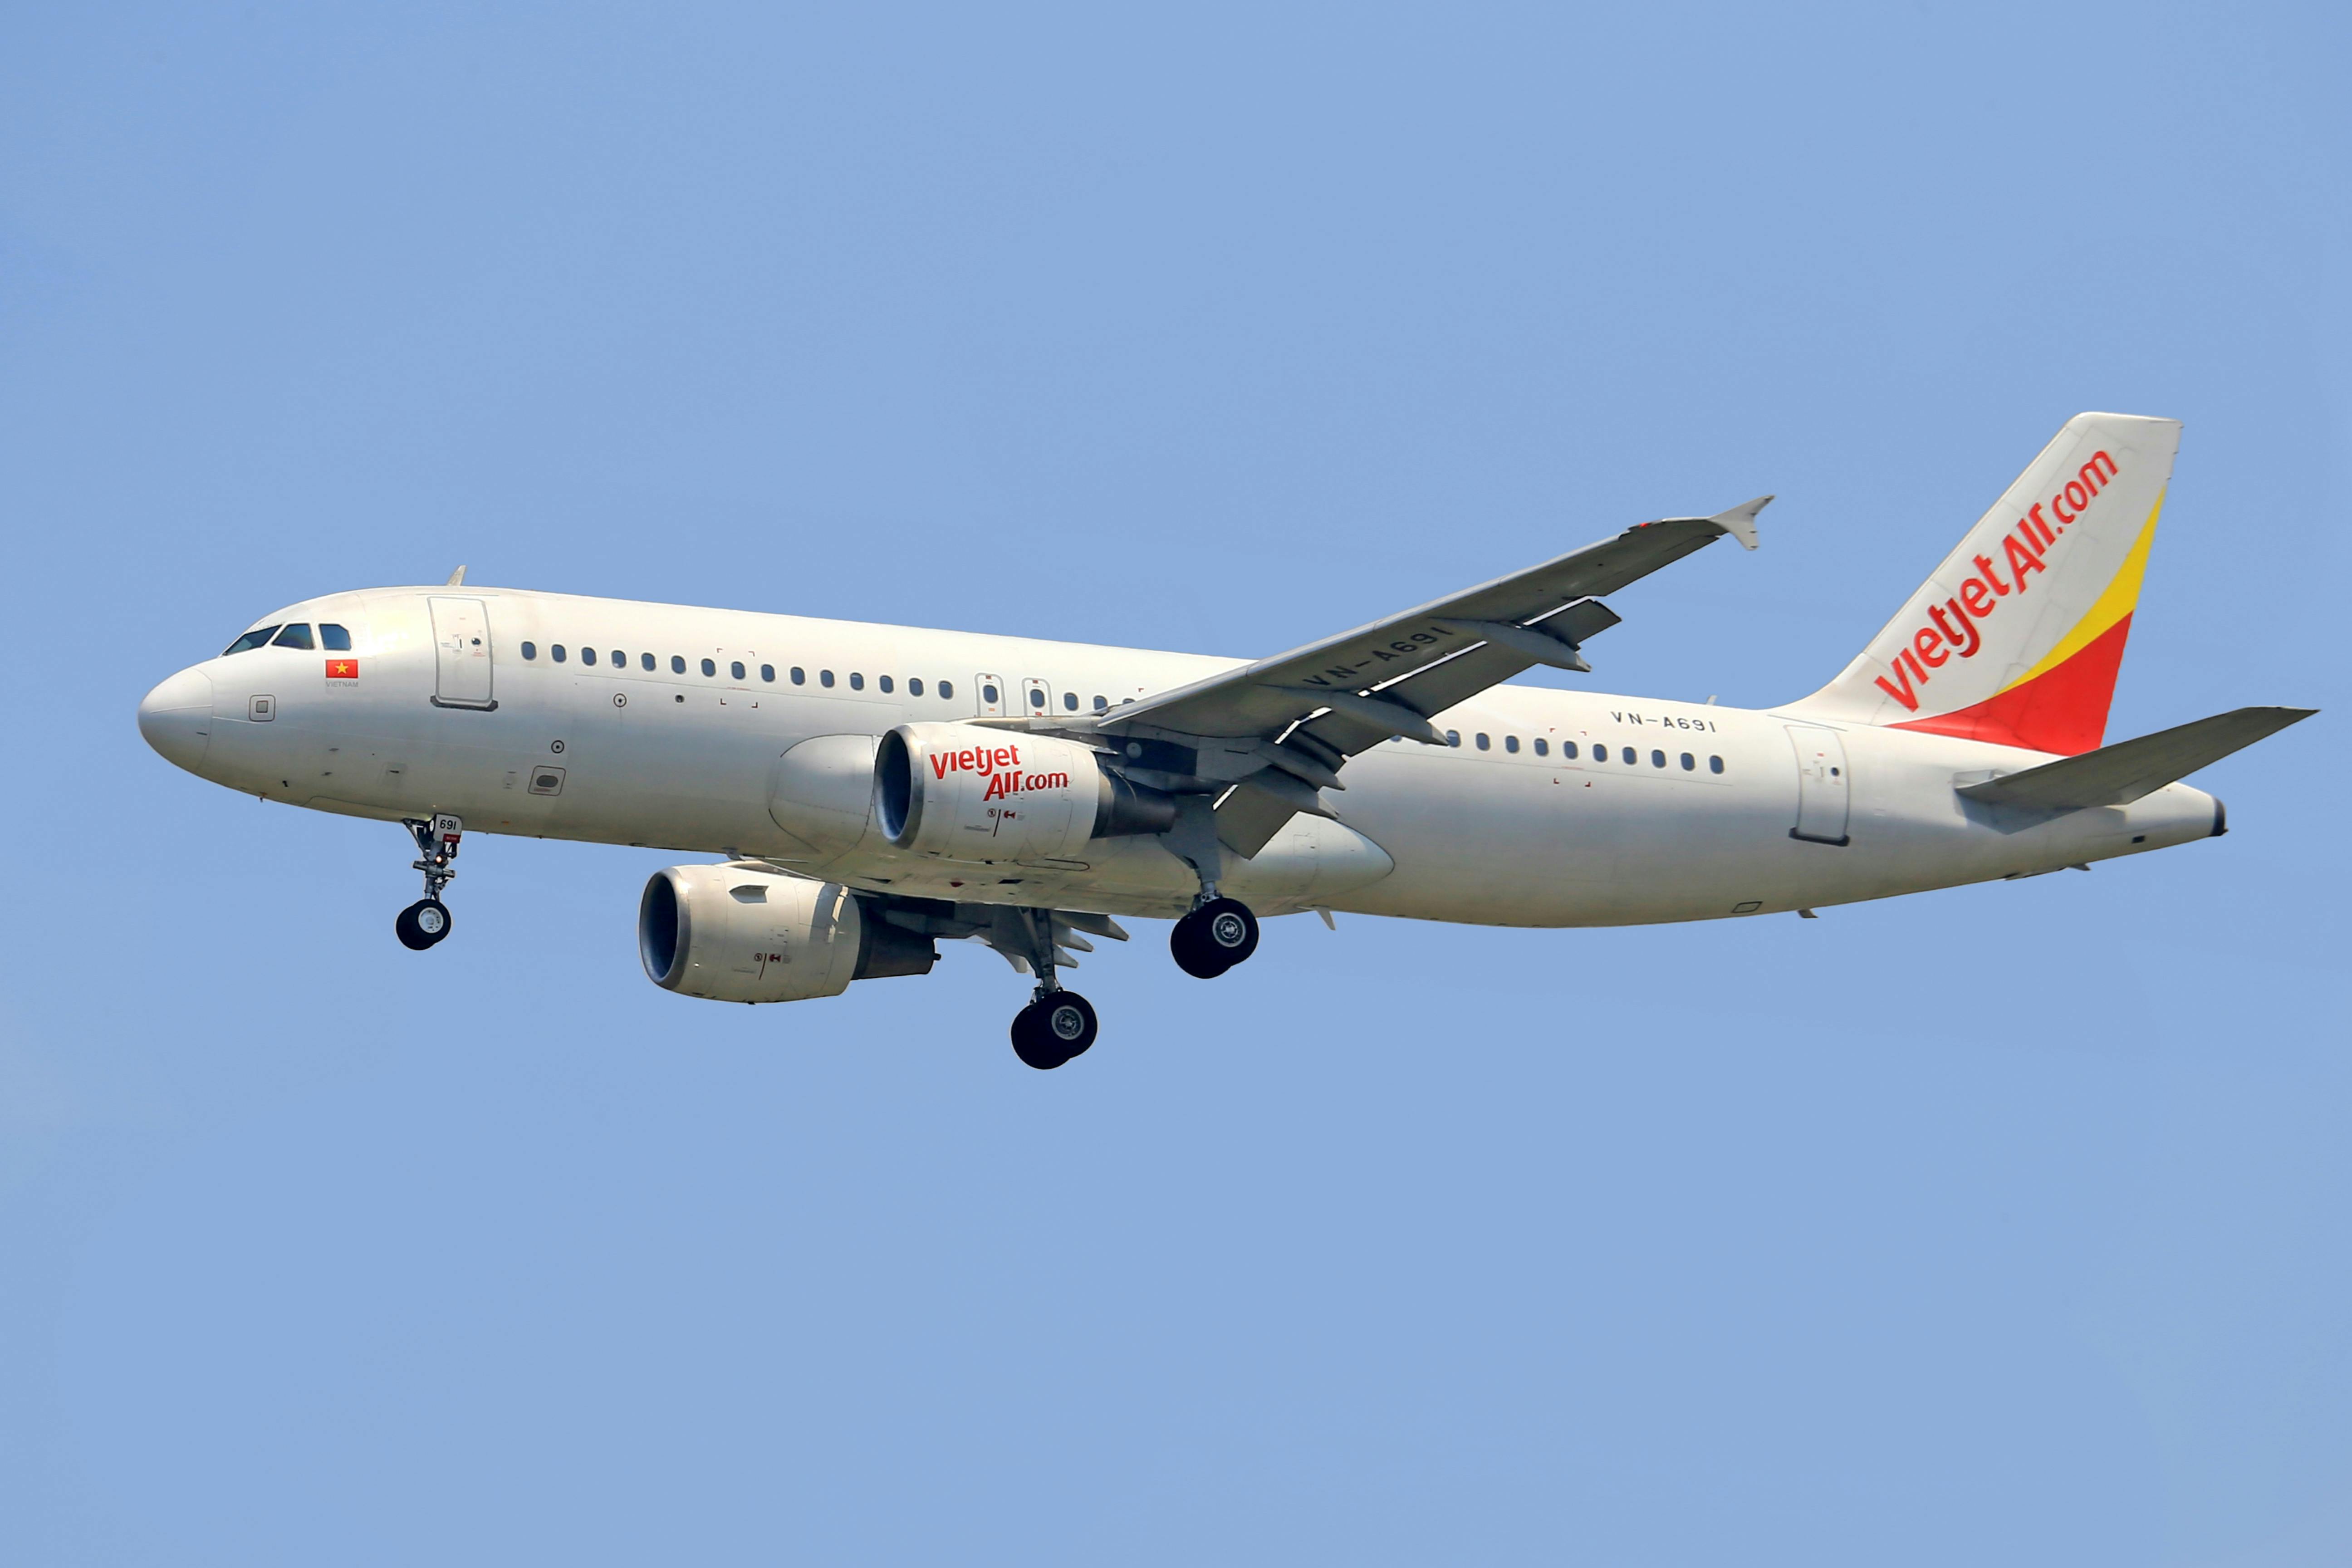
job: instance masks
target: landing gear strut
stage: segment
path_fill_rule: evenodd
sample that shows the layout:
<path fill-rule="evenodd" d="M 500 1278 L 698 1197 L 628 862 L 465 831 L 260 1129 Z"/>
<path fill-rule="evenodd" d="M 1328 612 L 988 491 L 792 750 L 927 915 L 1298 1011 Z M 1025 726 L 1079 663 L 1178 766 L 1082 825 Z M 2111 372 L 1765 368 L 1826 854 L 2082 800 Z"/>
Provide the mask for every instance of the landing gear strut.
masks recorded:
<path fill-rule="evenodd" d="M 459 846 L 463 822 L 456 816 L 442 813 L 428 820 L 403 819 L 416 842 L 420 857 L 412 868 L 424 873 L 425 897 L 402 910 L 394 921 L 397 939 L 411 951 L 425 951 L 447 937 L 453 922 L 450 911 L 441 899 L 442 890 L 457 874 L 451 867 Z"/>
<path fill-rule="evenodd" d="M 1259 942 L 1259 926 L 1255 915 L 1244 903 L 1204 888 L 1203 896 L 1192 911 L 1179 921 L 1171 932 L 1171 947 L 1175 962 L 1188 973 L 1202 979 L 1214 979 L 1250 957 Z"/>
<path fill-rule="evenodd" d="M 1002 951 L 1016 953 L 1038 979 L 1031 1003 L 1016 1016 L 1009 1031 L 1015 1053 L 1025 1065 L 1039 1071 L 1055 1069 L 1087 1050 L 1097 1040 L 1099 1026 L 1094 1008 L 1083 996 L 1059 986 L 1060 944 L 1069 941 L 1083 948 L 1087 945 L 1068 930 L 1057 931 L 1054 910 L 1024 909 L 1001 911 L 993 943 Z M 1114 925 L 1108 931 L 1124 940 Z"/>

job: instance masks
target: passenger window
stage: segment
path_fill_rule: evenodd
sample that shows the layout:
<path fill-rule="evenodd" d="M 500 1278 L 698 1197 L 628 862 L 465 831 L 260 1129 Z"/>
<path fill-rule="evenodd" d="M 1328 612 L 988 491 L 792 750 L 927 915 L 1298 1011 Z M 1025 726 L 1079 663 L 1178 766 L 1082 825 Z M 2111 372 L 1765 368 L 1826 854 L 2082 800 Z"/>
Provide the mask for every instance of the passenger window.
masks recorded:
<path fill-rule="evenodd" d="M 1725 770 L 1724 760 L 1718 755 L 1711 755 L 1708 760 L 1711 773 L 1721 774 Z"/>
<path fill-rule="evenodd" d="M 775 668 L 770 664 L 762 664 L 760 668 L 761 678 L 763 682 L 772 684 L 775 679 Z"/>
<path fill-rule="evenodd" d="M 1505 749 L 1507 752 L 1517 753 L 1520 749 L 1520 743 L 1518 738 L 1513 734 L 1505 737 Z"/>
<path fill-rule="evenodd" d="M 309 624 L 298 623 L 286 625 L 273 642 L 273 646 L 310 651 L 314 647 Z"/>
<path fill-rule="evenodd" d="M 1097 713 L 1107 711 L 1108 704 L 1105 696 L 1098 694 L 1092 697 L 1092 710 Z"/>
<path fill-rule="evenodd" d="M 1685 752 L 1681 754 L 1679 760 L 1681 768 L 1685 771 L 1695 771 L 1696 765 L 1696 759 L 1692 753 Z"/>
<path fill-rule="evenodd" d="M 826 689 L 832 689 L 835 683 L 835 678 L 834 672 L 829 669 L 821 669 L 819 673 L 819 681 L 821 686 Z"/>
<path fill-rule="evenodd" d="M 250 631 L 234 641 L 224 652 L 224 656 L 252 649 L 267 645 L 279 628 L 274 624 L 268 626 Z"/>
<path fill-rule="evenodd" d="M 700 660 L 700 671 L 706 677 L 714 677 L 716 673 L 716 665 L 713 659 L 706 658 Z"/>
<path fill-rule="evenodd" d="M 680 656 L 672 656 L 670 661 L 671 669 L 674 674 L 685 674 L 687 667 L 684 658 Z"/>
<path fill-rule="evenodd" d="M 924 694 L 924 682 L 921 678 L 910 678 L 908 683 L 908 689 L 909 696 L 919 697 Z"/>
<path fill-rule="evenodd" d="M 536 659 L 537 654 L 537 648 L 535 644 L 530 641 L 524 641 L 520 645 L 521 656 L 525 661 L 532 661 Z"/>
<path fill-rule="evenodd" d="M 1445 733 L 1446 744 L 1450 747 L 1458 748 L 1461 744 L 1460 731 L 1449 730 Z"/>
<path fill-rule="evenodd" d="M 791 682 L 795 685 L 805 685 L 805 670 L 801 667 L 793 667 L 789 673 Z"/>
<path fill-rule="evenodd" d="M 1079 705 L 1077 694 L 1074 691 L 1066 690 L 1064 697 L 1065 710 L 1076 711 Z"/>
<path fill-rule="evenodd" d="M 552 645 L 551 648 L 551 655 L 553 660 L 559 663 L 565 662 L 567 656 L 564 645 Z"/>
<path fill-rule="evenodd" d="M 320 623 L 319 629 L 322 649 L 330 651 L 350 651 L 352 647 L 350 634 L 344 626 L 331 623 Z"/>
<path fill-rule="evenodd" d="M 1634 748 L 1628 746 L 1621 749 L 1621 754 L 1622 763 L 1628 765 L 1636 765 L 1638 762 L 1638 753 Z"/>
<path fill-rule="evenodd" d="M 1651 754 L 1652 764 L 1655 767 L 1663 769 L 1667 765 L 1666 754 L 1661 750 L 1654 750 Z"/>
<path fill-rule="evenodd" d="M 1029 691 L 1028 698 L 1030 706 L 1034 709 L 1043 709 L 1045 705 L 1045 696 L 1042 689 L 1033 689 Z"/>
<path fill-rule="evenodd" d="M 626 655 L 621 650 L 615 649 L 611 652 L 609 657 L 611 665 L 616 668 L 626 668 Z"/>
<path fill-rule="evenodd" d="M 995 705 L 1000 700 L 998 689 L 992 683 L 984 683 L 982 691 L 983 703 L 990 706 Z"/>
<path fill-rule="evenodd" d="M 887 694 L 893 691 L 893 678 L 886 674 L 877 678 L 877 687 L 881 692 Z"/>
<path fill-rule="evenodd" d="M 951 681 L 943 679 L 938 683 L 938 694 L 943 700 L 951 700 L 953 695 L 953 686 Z"/>
<path fill-rule="evenodd" d="M 1544 738 L 1538 737 L 1534 740 L 1533 746 L 1535 753 L 1538 756 L 1545 756 L 1549 754 L 1549 742 Z"/>
<path fill-rule="evenodd" d="M 746 667 L 742 661 L 731 661 L 730 668 L 730 677 L 733 680 L 740 682 L 746 679 Z"/>
<path fill-rule="evenodd" d="M 1486 732 L 1477 732 L 1475 737 L 1476 748 L 1482 751 L 1486 751 L 1491 749 L 1491 740 Z"/>
<path fill-rule="evenodd" d="M 1592 760 L 1598 763 L 1607 763 L 1610 759 L 1610 753 L 1608 748 L 1604 745 L 1596 745 L 1592 752 Z"/>
<path fill-rule="evenodd" d="M 640 655 L 641 668 L 647 672 L 654 672 L 656 668 L 656 657 L 649 652 Z"/>
<path fill-rule="evenodd" d="M 862 672 L 852 671 L 849 676 L 849 681 L 850 689 L 854 690 L 863 690 L 865 682 Z"/>
<path fill-rule="evenodd" d="M 598 661 L 598 654 L 595 648 L 583 647 L 580 651 L 581 661 L 585 665 L 593 666 Z"/>

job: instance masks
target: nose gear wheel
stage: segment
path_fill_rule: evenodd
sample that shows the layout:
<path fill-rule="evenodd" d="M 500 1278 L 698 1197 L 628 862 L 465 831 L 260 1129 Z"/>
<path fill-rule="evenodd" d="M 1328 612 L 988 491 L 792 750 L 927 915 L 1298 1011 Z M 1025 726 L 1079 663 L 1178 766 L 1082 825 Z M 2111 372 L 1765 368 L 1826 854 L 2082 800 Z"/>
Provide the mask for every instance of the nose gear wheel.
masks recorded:
<path fill-rule="evenodd" d="M 397 939 L 409 950 L 422 952 L 435 946 L 447 936 L 454 921 L 440 895 L 457 874 L 451 864 L 457 855 L 463 826 L 457 816 L 442 813 L 430 819 L 404 819 L 420 854 L 413 868 L 424 874 L 424 898 L 402 910 L 394 921 Z"/>
<path fill-rule="evenodd" d="M 437 898 L 421 900 L 403 910 L 395 920 L 395 932 L 402 943 L 412 951 L 425 951 L 447 937 L 453 922 L 449 910 Z"/>

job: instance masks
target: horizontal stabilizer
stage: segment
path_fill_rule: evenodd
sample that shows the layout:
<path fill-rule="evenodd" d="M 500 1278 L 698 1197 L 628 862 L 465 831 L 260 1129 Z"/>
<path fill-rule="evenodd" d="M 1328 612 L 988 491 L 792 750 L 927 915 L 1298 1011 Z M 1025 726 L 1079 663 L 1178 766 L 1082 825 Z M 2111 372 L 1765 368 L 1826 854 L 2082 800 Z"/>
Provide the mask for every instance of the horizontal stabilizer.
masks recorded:
<path fill-rule="evenodd" d="M 2279 707 L 2248 707 L 2022 771 L 1958 786 L 1958 794 L 1984 804 L 2054 810 L 2126 805 L 2315 713 L 2316 710 Z"/>

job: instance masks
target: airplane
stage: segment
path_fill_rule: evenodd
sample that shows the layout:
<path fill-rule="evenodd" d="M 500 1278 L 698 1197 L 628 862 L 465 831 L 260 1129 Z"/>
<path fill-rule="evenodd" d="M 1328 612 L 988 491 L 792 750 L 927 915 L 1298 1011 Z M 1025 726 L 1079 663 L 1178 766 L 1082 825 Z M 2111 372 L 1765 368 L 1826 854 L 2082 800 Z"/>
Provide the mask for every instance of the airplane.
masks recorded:
<path fill-rule="evenodd" d="M 1118 918 L 1172 919 L 1171 956 L 1188 974 L 1212 980 L 1252 957 L 1262 915 L 1348 912 L 1507 927 L 1576 927 L 1752 917 L 2053 871 L 2222 835 L 2224 806 L 2181 778 L 2316 710 L 2252 706 L 2106 746 L 2106 715 L 2179 441 L 2178 421 L 2091 412 L 2071 418 L 1885 627 L 1824 687 L 1787 705 L 1756 710 L 1510 684 L 1535 666 L 1590 674 L 1585 647 L 1622 618 L 1603 599 L 1726 536 L 1753 551 L 1766 496 L 1709 517 L 1671 517 L 1350 631 L 1255 661 L 549 593 L 446 584 L 335 593 L 276 610 L 142 699 L 137 723 L 154 751 L 186 772 L 264 799 L 405 826 L 425 890 L 394 921 L 405 947 L 428 952 L 452 931 L 446 893 L 467 831 L 660 847 L 721 858 L 657 871 L 638 899 L 637 945 L 648 978 L 682 995 L 752 1005 L 840 995 L 856 980 L 927 973 L 943 939 L 976 939 L 1034 984 L 1010 1032 L 1022 1063 L 1057 1069 L 1096 1043 L 1097 1014 L 1059 978 L 1097 939 L 1128 940 Z"/>

